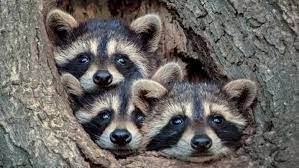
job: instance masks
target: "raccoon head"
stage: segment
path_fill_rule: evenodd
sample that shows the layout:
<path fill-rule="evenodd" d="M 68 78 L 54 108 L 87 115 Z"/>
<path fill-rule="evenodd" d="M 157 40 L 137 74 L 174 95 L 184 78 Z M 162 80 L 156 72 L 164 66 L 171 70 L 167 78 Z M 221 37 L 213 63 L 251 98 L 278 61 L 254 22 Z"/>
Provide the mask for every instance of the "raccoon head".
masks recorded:
<path fill-rule="evenodd" d="M 137 18 L 129 26 L 117 20 L 110 20 L 106 21 L 94 19 L 91 19 L 81 23 L 77 22 L 75 18 L 69 14 L 58 9 L 54 9 L 47 14 L 46 23 L 47 31 L 50 38 L 54 45 L 54 55 L 57 66 L 61 73 L 70 73 L 79 80 L 81 85 L 86 92 L 92 92 L 115 85 L 126 79 L 133 78 L 137 76 L 141 76 L 145 77 L 150 74 L 151 69 L 154 66 L 152 62 L 151 53 L 157 49 L 160 37 L 162 27 L 160 17 L 154 14 L 150 14 Z"/>
<path fill-rule="evenodd" d="M 84 104 L 80 109 L 75 112 L 75 116 L 82 125 L 85 130 L 90 136 L 95 143 L 102 148 L 110 151 L 119 157 L 124 157 L 128 155 L 136 153 L 140 147 L 141 143 L 142 135 L 140 131 L 144 120 L 144 114 L 137 108 L 133 107 L 130 91 L 131 83 L 122 83 L 117 88 L 105 93 L 98 97 L 94 98 L 92 102 L 88 102 L 88 104 Z"/>
<path fill-rule="evenodd" d="M 155 89 L 148 87 L 149 89 L 145 92 L 141 89 L 137 89 L 136 92 L 139 93 L 139 100 L 136 106 L 143 110 L 149 110 L 142 129 L 145 133 L 146 149 L 151 150 L 160 151 L 167 156 L 174 157 L 185 160 L 198 161 L 200 162 L 217 158 L 232 150 L 232 147 L 237 144 L 241 137 L 243 128 L 246 126 L 246 121 L 242 114 L 242 112 L 250 107 L 256 97 L 256 86 L 254 82 L 244 79 L 231 81 L 222 88 L 214 84 L 204 83 L 200 84 L 180 83 L 175 83 L 170 90 L 154 81 L 138 81 L 137 88 L 140 86 L 146 87 L 154 82 L 156 84 Z M 164 93 L 156 95 L 154 100 L 148 99 L 148 94 L 155 95 L 161 91 Z M 152 108 L 142 105 L 145 103 L 150 104 Z"/>

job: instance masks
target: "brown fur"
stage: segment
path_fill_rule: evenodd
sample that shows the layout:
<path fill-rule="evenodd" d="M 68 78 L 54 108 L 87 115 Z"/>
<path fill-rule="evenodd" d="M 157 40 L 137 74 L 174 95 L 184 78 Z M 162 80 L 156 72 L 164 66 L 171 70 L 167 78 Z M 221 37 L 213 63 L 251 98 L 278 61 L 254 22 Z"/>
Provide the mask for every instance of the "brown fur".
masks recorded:
<path fill-rule="evenodd" d="M 48 14 L 46 20 L 47 30 L 50 31 L 53 36 L 54 37 L 50 36 L 49 35 L 50 39 L 54 41 L 59 39 L 60 38 L 55 35 L 57 35 L 55 31 L 54 33 L 53 30 L 66 30 L 66 32 L 72 31 L 71 30 L 71 29 L 78 26 L 78 22 L 74 19 L 74 17 L 69 14 L 58 9 L 52 9 Z"/>
<path fill-rule="evenodd" d="M 151 79 L 158 82 L 159 83 L 168 89 L 170 89 L 173 85 L 173 81 L 179 81 L 183 80 L 183 72 L 181 66 L 177 63 L 172 62 L 166 64 L 157 70 L 154 75 L 153 75 Z"/>
<path fill-rule="evenodd" d="M 134 105 L 141 109 L 143 111 L 148 111 L 148 108 L 149 104 L 144 100 L 142 99 L 158 99 L 165 95 L 168 89 L 169 89 L 173 86 L 174 82 L 172 81 L 180 81 L 183 79 L 183 75 L 182 68 L 176 63 L 172 62 L 164 65 L 159 68 L 152 77 L 153 80 L 142 79 L 137 81 L 133 83 L 133 87 L 132 92 L 133 97 Z"/>
<path fill-rule="evenodd" d="M 61 76 L 61 80 L 63 85 L 66 86 L 67 90 L 67 92 L 76 96 L 81 96 L 85 93 L 84 92 L 81 86 L 79 81 L 72 75 L 68 73 L 66 73 Z"/>
<path fill-rule="evenodd" d="M 139 80 L 133 84 L 133 89 L 132 93 L 134 102 L 134 105 L 138 107 L 140 110 L 144 111 L 148 111 L 148 104 L 144 102 L 144 99 L 157 98 L 161 98 L 165 93 L 166 95 L 167 89 L 157 82 L 149 80 L 143 79 L 141 80 Z"/>
<path fill-rule="evenodd" d="M 174 86 L 169 89 L 167 89 L 165 93 L 152 104 L 150 111 L 147 112 L 148 116 L 145 120 L 143 130 L 145 135 L 143 144 L 148 145 L 155 136 L 154 147 L 155 151 L 159 143 L 162 144 L 166 137 L 159 139 L 159 136 L 163 136 L 163 134 L 159 134 L 163 128 L 171 129 L 170 123 L 174 116 L 183 116 L 189 118 L 186 127 L 183 131 L 182 136 L 175 143 L 170 146 L 160 150 L 164 155 L 184 160 L 187 160 L 197 162 L 203 162 L 222 157 L 230 152 L 234 149 L 232 146 L 228 146 L 223 143 L 227 141 L 237 145 L 243 130 L 246 125 L 246 120 L 244 116 L 242 116 L 242 111 L 250 107 L 256 97 L 256 91 L 257 89 L 255 83 L 246 79 L 241 79 L 232 81 L 222 87 L 211 83 L 191 84 L 186 82 L 178 83 L 171 80 L 167 80 Z M 209 147 L 207 152 L 204 152 L 196 150 L 191 146 L 191 139 L 197 135 L 203 135 L 203 134 L 209 137 L 212 145 Z M 222 116 L 223 120 L 224 127 L 213 125 L 211 117 Z M 155 81 L 165 81 L 164 76 L 154 75 Z M 150 84 L 150 81 L 144 81 L 143 86 Z M 147 99 L 143 99 L 142 103 L 145 104 L 149 103 Z M 224 133 L 218 130 L 224 129 Z M 238 109 L 241 104 L 242 109 Z"/>
<path fill-rule="evenodd" d="M 239 79 L 230 82 L 223 87 L 223 90 L 229 95 L 230 99 L 237 98 L 241 99 L 244 98 L 243 102 L 243 109 L 247 109 L 253 102 L 257 95 L 257 89 L 256 85 L 253 81 L 246 79 Z"/>
<path fill-rule="evenodd" d="M 148 48 L 149 47 L 151 52 L 155 51 L 158 47 L 158 46 L 160 39 L 162 28 L 162 24 L 159 16 L 155 14 L 147 14 L 147 15 L 140 17 L 133 21 L 130 26 L 135 32 L 140 33 L 148 32 L 153 31 L 150 29 L 155 29 L 154 31 L 153 37 L 149 42 Z"/>

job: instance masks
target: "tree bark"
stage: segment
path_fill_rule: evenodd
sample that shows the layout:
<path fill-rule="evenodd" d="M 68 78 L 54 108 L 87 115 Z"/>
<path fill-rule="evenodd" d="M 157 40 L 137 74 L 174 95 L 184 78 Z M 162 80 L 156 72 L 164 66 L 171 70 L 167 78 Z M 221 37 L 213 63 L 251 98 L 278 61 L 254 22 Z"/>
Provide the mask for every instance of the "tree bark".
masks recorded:
<path fill-rule="evenodd" d="M 82 129 L 74 117 L 68 104 L 67 98 L 59 81 L 59 77 L 53 60 L 51 50 L 44 27 L 42 11 L 44 7 L 42 1 L 36 0 L 15 1 L 10 0 L 8 1 L 0 1 L 1 17 L 0 15 L 1 29 L 1 37 L 0 41 L 1 51 L 0 55 L 1 59 L 0 78 L 1 76 L 0 105 L 0 167 L 88 167 L 94 165 L 118 167 L 115 159 L 108 153 L 99 149 L 89 138 Z"/>
<path fill-rule="evenodd" d="M 193 166 L 222 167 L 295 167 L 299 164 L 298 159 L 298 133 L 296 129 L 299 119 L 297 114 L 298 108 L 298 85 L 299 25 L 299 3 L 295 0 L 267 0 L 263 1 L 255 0 L 159 0 L 155 1 L 123 0 L 96 1 L 92 0 L 59 0 L 55 1 L 27 0 L 22 1 L 0 0 L 0 50 L 1 65 L 0 70 L 1 87 L 0 97 L 0 167 L 139 167 L 188 167 Z M 51 46 L 46 35 L 43 23 L 43 11 L 56 6 L 62 8 L 73 14 L 78 20 L 82 20 L 93 17 L 99 17 L 105 19 L 116 17 L 128 22 L 141 15 L 151 12 L 158 13 L 162 18 L 164 30 L 158 54 L 164 57 L 163 61 L 179 60 L 187 64 L 188 80 L 194 81 L 205 80 L 215 80 L 224 82 L 232 78 L 251 78 L 259 84 L 259 95 L 254 113 L 249 113 L 250 123 L 243 141 L 243 146 L 234 154 L 215 162 L 200 164 L 183 162 L 162 157 L 156 153 L 150 152 L 120 160 L 116 160 L 109 152 L 99 149 L 89 138 L 76 121 L 69 106 L 66 95 L 59 81 L 59 77 L 52 56 Z"/>

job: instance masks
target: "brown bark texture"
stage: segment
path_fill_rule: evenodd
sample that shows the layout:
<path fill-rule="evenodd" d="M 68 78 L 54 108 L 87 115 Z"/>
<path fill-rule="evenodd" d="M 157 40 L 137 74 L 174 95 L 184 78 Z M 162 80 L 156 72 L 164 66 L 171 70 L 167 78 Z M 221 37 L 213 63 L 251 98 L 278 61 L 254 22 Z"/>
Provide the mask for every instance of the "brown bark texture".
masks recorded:
<path fill-rule="evenodd" d="M 298 69 L 299 47 L 299 1 L 293 0 L 142 0 L 105 0 L 101 1 L 91 0 L 24 0 L 20 1 L 10 0 L 0 0 L 0 85 L 0 167 L 160 167 L 294 167 L 298 165 L 299 136 L 297 128 L 299 119 L 298 110 Z M 117 160 L 109 152 L 102 150 L 95 145 L 74 118 L 61 83 L 54 63 L 51 45 L 46 34 L 44 26 L 44 14 L 52 7 L 61 8 L 69 12 L 77 19 L 81 21 L 88 18 L 98 17 L 103 19 L 118 18 L 128 22 L 141 15 L 151 12 L 157 13 L 161 16 L 164 29 L 159 49 L 157 54 L 163 56 L 163 61 L 176 60 L 186 63 L 188 76 L 187 80 L 195 82 L 202 80 L 215 80 L 224 82 L 230 79 L 243 78 L 249 78 L 257 82 L 259 86 L 259 92 L 255 110 L 249 113 L 250 122 L 242 142 L 243 146 L 233 154 L 217 161 L 199 164 L 180 161 L 163 157 L 153 152 L 149 152 L 124 159 Z"/>

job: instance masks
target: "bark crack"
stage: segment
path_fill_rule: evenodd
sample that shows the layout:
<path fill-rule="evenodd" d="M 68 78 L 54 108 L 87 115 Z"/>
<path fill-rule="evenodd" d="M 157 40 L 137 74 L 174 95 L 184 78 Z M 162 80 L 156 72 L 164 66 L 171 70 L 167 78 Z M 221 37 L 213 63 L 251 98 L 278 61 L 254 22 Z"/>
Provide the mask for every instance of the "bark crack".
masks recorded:
<path fill-rule="evenodd" d="M 24 148 L 15 143 L 12 139 L 9 132 L 5 129 L 4 125 L 1 124 L 1 121 L 0 123 L 0 139 L 4 140 L 2 142 L 2 143 L 6 142 L 8 146 L 12 147 L 13 145 L 14 151 L 13 156 L 18 155 L 20 160 L 22 160 L 24 160 L 20 163 L 22 164 L 18 164 L 14 166 L 26 166 L 24 165 L 29 166 L 25 163 L 27 163 L 31 166 L 29 167 L 34 167 L 32 162 L 31 161 L 30 156 L 31 156 L 29 152 Z M 14 158 L 6 158 L 7 159 L 11 159 L 12 163 Z M 2 150 L 4 150 L 3 146 L 1 149 Z M 3 155 L 4 155 L 4 153 L 2 153 Z M 4 138 L 6 139 L 1 139 Z M 25 160 L 22 159 L 27 159 Z M 16 164 L 15 162 L 14 164 Z M 6 135 L 8 136 L 5 136 Z M 7 154 L 6 156 L 7 157 Z"/>

